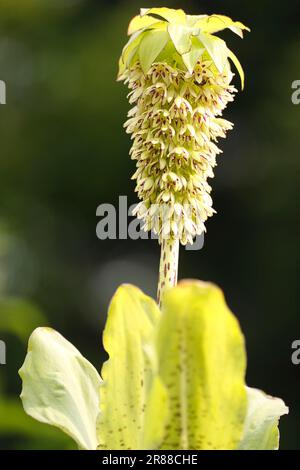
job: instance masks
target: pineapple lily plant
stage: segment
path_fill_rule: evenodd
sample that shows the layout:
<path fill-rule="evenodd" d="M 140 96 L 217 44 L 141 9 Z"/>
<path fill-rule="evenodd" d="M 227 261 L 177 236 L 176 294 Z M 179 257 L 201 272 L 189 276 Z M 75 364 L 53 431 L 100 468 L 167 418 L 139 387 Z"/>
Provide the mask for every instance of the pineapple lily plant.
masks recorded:
<path fill-rule="evenodd" d="M 119 79 L 125 81 L 130 88 L 129 101 L 133 106 L 125 126 L 133 141 L 131 156 L 136 162 L 136 191 L 140 201 L 135 212 L 144 224 L 144 229 L 157 232 L 161 250 L 157 303 L 132 285 L 122 285 L 115 294 L 110 305 L 103 340 L 108 356 L 100 374 L 80 353 L 76 348 L 53 329 L 39 327 L 30 337 L 27 356 L 20 372 L 23 382 L 22 399 L 25 411 L 37 420 L 60 428 L 74 439 L 80 449 L 116 450 L 121 449 L 185 449 L 189 450 L 220 449 L 277 449 L 279 444 L 278 420 L 289 411 L 281 399 L 270 397 L 259 390 L 248 387 L 245 382 L 246 359 L 244 339 L 237 320 L 227 306 L 222 291 L 214 284 L 190 280 L 177 282 L 179 244 L 193 243 L 194 237 L 205 230 L 204 222 L 214 213 L 208 180 L 212 178 L 217 154 L 221 153 L 217 145 L 218 138 L 226 135 L 232 124 L 221 117 L 222 112 L 236 91 L 232 83 L 231 61 L 237 69 L 243 86 L 244 75 L 238 59 L 215 33 L 226 28 L 241 36 L 245 26 L 222 15 L 187 16 L 183 11 L 164 8 L 143 9 L 129 24 L 130 39 L 123 50 L 119 65 Z"/>

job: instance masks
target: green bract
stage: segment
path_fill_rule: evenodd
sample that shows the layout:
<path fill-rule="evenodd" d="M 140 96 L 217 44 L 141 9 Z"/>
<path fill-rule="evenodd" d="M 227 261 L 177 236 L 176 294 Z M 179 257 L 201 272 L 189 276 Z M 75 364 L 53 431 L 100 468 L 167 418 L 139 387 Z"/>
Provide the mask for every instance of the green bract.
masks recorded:
<path fill-rule="evenodd" d="M 155 302 L 134 286 L 124 285 L 119 288 L 111 302 L 103 340 L 110 359 L 102 367 L 102 379 L 92 365 L 66 340 L 58 333 L 48 328 L 40 328 L 34 331 L 30 339 L 27 357 L 20 373 L 23 380 L 22 400 L 26 412 L 38 420 L 59 427 L 73 438 L 82 449 L 277 449 L 279 440 L 277 424 L 280 416 L 289 412 L 282 400 L 269 397 L 257 390 L 245 387 L 245 371 L 246 363 L 243 337 L 236 319 L 227 307 L 221 290 L 212 284 L 186 280 L 165 294 L 161 313 Z"/>
<path fill-rule="evenodd" d="M 212 34 L 228 28 L 242 38 L 244 30 L 250 31 L 248 27 L 223 15 L 186 15 L 183 10 L 175 10 L 167 8 L 151 8 L 149 9 L 141 9 L 140 15 L 133 18 L 128 29 L 128 33 L 131 37 L 123 50 L 119 64 L 119 75 L 121 79 L 125 70 L 130 68 L 136 61 L 140 61 L 143 71 L 146 74 L 154 62 L 158 60 L 177 67 L 187 70 L 192 73 L 198 59 L 206 53 L 216 66 L 219 72 L 223 71 L 229 58 L 234 62 L 240 75 L 243 88 L 244 74 L 237 58 L 227 47 L 225 42 Z"/>

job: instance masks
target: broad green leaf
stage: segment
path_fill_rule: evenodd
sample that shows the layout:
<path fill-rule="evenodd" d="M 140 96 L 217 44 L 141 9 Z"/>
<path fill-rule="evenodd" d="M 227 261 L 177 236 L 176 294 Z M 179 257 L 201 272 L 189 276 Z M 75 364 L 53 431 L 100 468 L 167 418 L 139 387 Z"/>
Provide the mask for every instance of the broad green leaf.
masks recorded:
<path fill-rule="evenodd" d="M 244 72 L 242 67 L 238 59 L 234 53 L 229 49 L 227 49 L 228 55 L 229 58 L 231 59 L 235 66 L 239 74 L 241 82 L 241 87 L 243 91 L 244 85 Z"/>
<path fill-rule="evenodd" d="M 101 398 L 98 431 L 99 448 L 113 450 L 124 449 L 141 449 L 145 446 L 143 438 L 146 408 L 155 372 L 155 355 L 151 345 L 154 328 L 160 316 L 159 310 L 155 302 L 134 286 L 123 285 L 117 291 L 113 298 L 109 309 L 107 321 L 103 337 L 103 344 L 109 356 L 102 369 L 103 382 L 100 389 Z M 147 435 L 147 441 L 151 443 L 151 436 Z M 152 403 L 158 399 L 153 394 Z"/>
<path fill-rule="evenodd" d="M 169 414 L 169 407 L 167 390 L 158 376 L 154 376 L 148 397 L 145 415 L 143 437 L 143 449 L 157 449 L 162 443 Z"/>
<path fill-rule="evenodd" d="M 140 11 L 141 16 L 148 15 L 156 15 L 162 18 L 163 18 L 170 23 L 184 23 L 186 19 L 186 15 L 182 9 L 172 9 L 164 7 L 160 7 L 162 8 L 152 8 L 148 9 L 143 7 Z"/>
<path fill-rule="evenodd" d="M 198 60 L 205 50 L 200 42 L 197 37 L 193 37 L 191 38 L 192 46 L 190 52 L 188 52 L 184 54 L 182 54 L 182 58 L 185 65 L 190 73 L 192 73 Z"/>
<path fill-rule="evenodd" d="M 213 14 L 214 15 L 207 16 L 198 20 L 194 25 L 200 27 L 203 32 L 214 33 L 228 28 L 241 37 L 243 37 L 243 30 L 251 31 L 250 29 L 240 22 L 235 22 L 230 18 L 226 16 Z"/>
<path fill-rule="evenodd" d="M 145 74 L 146 74 L 153 63 L 162 50 L 163 50 L 169 39 L 168 31 L 155 30 L 148 31 L 145 35 L 140 44 L 138 52 L 141 66 Z"/>
<path fill-rule="evenodd" d="M 225 41 L 217 37 L 207 33 L 201 32 L 198 35 L 198 37 L 206 49 L 216 66 L 218 70 L 222 73 L 226 64 L 228 55 L 228 50 Z"/>
<path fill-rule="evenodd" d="M 289 410 L 281 399 L 272 397 L 259 390 L 247 387 L 248 403 L 248 407 L 244 430 L 242 439 L 238 447 L 241 450 L 277 450 L 279 446 L 279 432 L 278 427 L 279 419 L 282 415 L 287 414 Z"/>
<path fill-rule="evenodd" d="M 75 347 L 55 331 L 49 328 L 38 328 L 32 334 L 29 340 L 28 351 L 25 361 L 19 372 L 23 382 L 23 387 L 21 397 L 26 413 L 39 421 L 58 427 L 75 440 L 80 448 L 92 450 L 97 448 L 96 421 L 99 410 L 99 391 L 101 380 L 96 370 L 79 352 Z"/>
<path fill-rule="evenodd" d="M 149 16 L 143 16 L 137 15 L 130 21 L 128 29 L 128 35 L 130 35 L 141 29 L 148 27 L 158 22 L 160 22 L 160 20 Z"/>
<path fill-rule="evenodd" d="M 246 391 L 244 379 L 246 363 L 243 337 L 237 321 L 226 305 L 222 292 L 215 285 L 198 281 L 185 281 L 166 293 L 163 299 L 162 313 L 157 340 L 159 376 L 167 389 L 169 400 L 169 414 L 164 441 L 161 447 L 165 449 L 229 449 L 235 449 L 241 438 L 246 411 Z"/>

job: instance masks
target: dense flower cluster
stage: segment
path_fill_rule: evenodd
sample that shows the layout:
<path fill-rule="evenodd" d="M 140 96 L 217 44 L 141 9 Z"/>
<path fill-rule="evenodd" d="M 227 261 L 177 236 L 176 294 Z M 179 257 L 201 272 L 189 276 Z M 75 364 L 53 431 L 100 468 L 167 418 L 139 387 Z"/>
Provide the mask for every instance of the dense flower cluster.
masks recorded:
<path fill-rule="evenodd" d="M 204 221 L 214 213 L 210 194 L 211 188 L 206 180 L 214 176 L 213 169 L 216 164 L 216 157 L 221 151 L 216 144 L 219 137 L 225 137 L 226 131 L 232 128 L 232 123 L 220 117 L 228 102 L 233 100 L 235 88 L 230 84 L 233 76 L 228 64 L 220 74 L 210 57 L 199 59 L 192 73 L 172 67 L 168 63 L 155 62 L 145 75 L 138 61 L 124 73 L 123 78 L 130 88 L 129 100 L 134 106 L 128 113 L 129 118 L 125 125 L 127 132 L 132 134 L 133 144 L 131 150 L 131 158 L 137 162 L 137 169 L 132 178 L 136 180 L 136 190 L 141 201 L 136 208 L 136 215 L 144 221 L 144 229 L 153 231 L 159 235 L 159 240 L 166 238 L 179 238 L 182 244 L 192 243 L 194 237 L 205 230 Z"/>

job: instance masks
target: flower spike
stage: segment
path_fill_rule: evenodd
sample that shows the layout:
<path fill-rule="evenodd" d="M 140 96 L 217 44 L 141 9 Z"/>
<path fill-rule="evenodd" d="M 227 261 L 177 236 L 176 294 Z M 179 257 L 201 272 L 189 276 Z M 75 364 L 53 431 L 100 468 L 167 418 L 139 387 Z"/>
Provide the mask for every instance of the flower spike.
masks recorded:
<path fill-rule="evenodd" d="M 140 200 L 135 213 L 144 223 L 143 228 L 157 234 L 162 247 L 159 295 L 168 287 L 175 285 L 177 281 L 177 265 L 179 244 L 193 243 L 194 238 L 205 230 L 205 221 L 214 213 L 208 180 L 214 176 L 213 170 L 216 165 L 216 157 L 221 151 L 217 146 L 218 139 L 226 137 L 226 132 L 232 128 L 232 123 L 222 118 L 222 113 L 237 91 L 231 83 L 233 76 L 229 60 L 235 65 L 241 77 L 242 87 L 244 83 L 244 73 L 237 58 L 222 39 L 213 34 L 227 27 L 240 36 L 247 27 L 222 15 L 186 15 L 183 11 L 165 8 L 141 9 L 141 14 L 131 20 L 128 31 L 130 38 L 122 52 L 118 78 L 125 81 L 130 89 L 129 100 L 133 107 L 129 113 L 125 128 L 132 138 L 131 158 L 136 161 L 136 171 L 132 177 L 136 182 L 136 192 Z"/>

